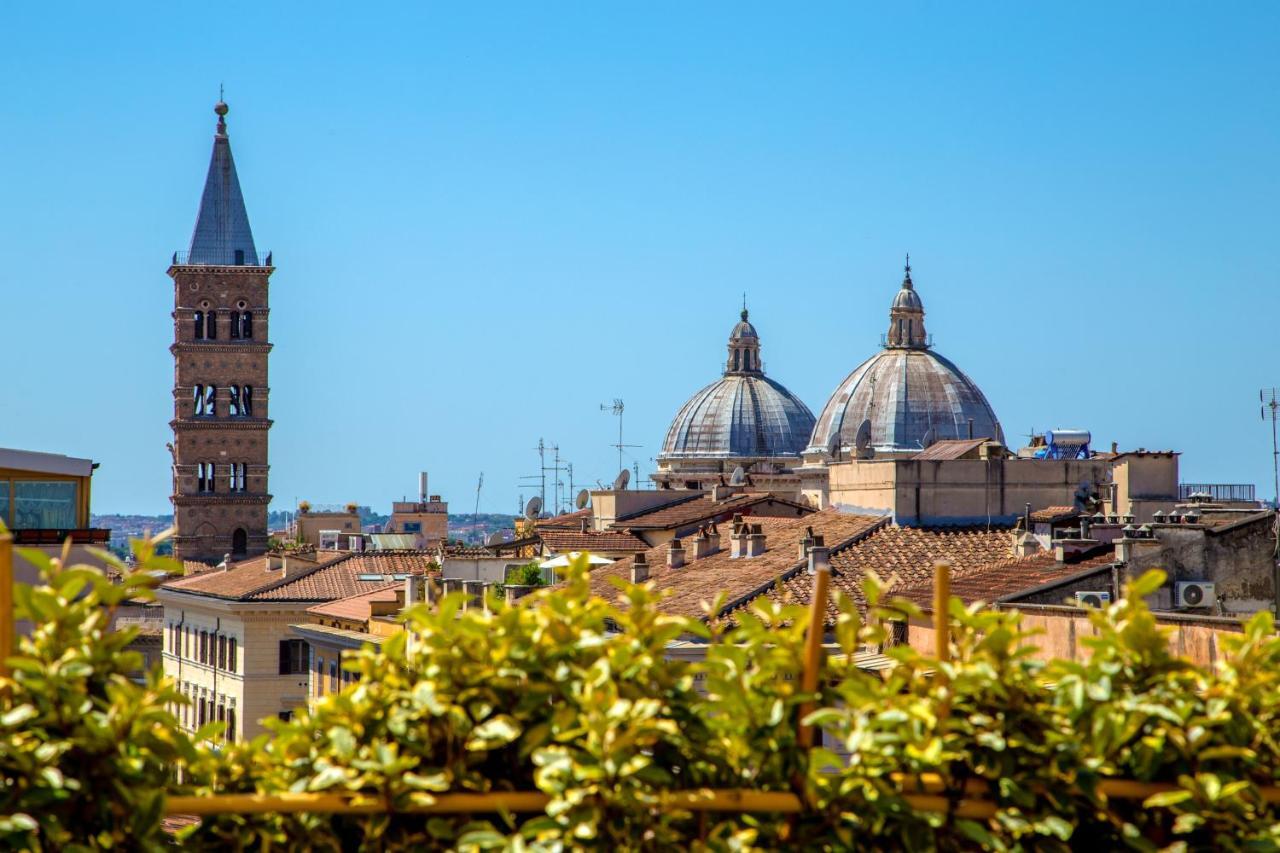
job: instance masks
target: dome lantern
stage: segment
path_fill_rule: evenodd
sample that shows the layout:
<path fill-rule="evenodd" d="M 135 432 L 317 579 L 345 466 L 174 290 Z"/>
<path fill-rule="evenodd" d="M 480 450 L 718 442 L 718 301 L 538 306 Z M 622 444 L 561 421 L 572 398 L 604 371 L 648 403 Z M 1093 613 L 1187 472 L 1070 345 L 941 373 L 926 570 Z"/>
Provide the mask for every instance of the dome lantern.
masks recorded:
<path fill-rule="evenodd" d="M 890 326 L 886 339 L 887 347 L 927 348 L 929 344 L 924 324 L 924 311 L 922 301 L 914 290 L 908 253 L 906 260 L 904 278 L 901 288 L 893 301 L 890 312 Z"/>

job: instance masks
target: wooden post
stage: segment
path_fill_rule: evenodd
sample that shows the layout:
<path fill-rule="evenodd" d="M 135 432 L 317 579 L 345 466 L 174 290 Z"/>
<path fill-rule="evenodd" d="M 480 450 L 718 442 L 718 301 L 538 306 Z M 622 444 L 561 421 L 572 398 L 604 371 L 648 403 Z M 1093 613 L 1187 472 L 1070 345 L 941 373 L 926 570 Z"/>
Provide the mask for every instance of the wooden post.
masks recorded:
<path fill-rule="evenodd" d="M 830 577 L 830 567 L 827 548 L 815 545 L 810 550 L 810 565 L 814 571 L 813 579 L 814 583 L 810 611 L 810 617 L 804 650 L 804 663 L 801 686 L 802 692 L 811 693 L 816 692 L 821 664 L 822 644 Z M 807 701 L 800 706 L 800 721 L 797 732 L 798 744 L 803 748 L 812 748 L 814 735 L 812 727 L 802 722 L 814 709 L 813 701 Z"/>
<path fill-rule="evenodd" d="M 934 582 L 933 617 L 935 634 L 936 656 L 939 664 L 948 662 L 950 658 L 949 604 L 950 596 L 950 575 L 951 567 L 949 561 L 939 561 L 935 563 Z"/>
<path fill-rule="evenodd" d="M 13 542 L 11 534 L 0 525 L 0 676 L 5 677 L 9 675 L 7 660 L 12 655 L 15 635 L 15 620 L 13 590 L 14 581 L 13 566 Z"/>

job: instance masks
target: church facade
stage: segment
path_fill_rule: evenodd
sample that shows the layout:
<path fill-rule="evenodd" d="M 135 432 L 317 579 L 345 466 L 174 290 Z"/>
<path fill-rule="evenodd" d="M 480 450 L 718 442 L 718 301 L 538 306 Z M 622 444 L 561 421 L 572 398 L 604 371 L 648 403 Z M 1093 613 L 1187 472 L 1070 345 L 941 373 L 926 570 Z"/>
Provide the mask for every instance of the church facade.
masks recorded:
<path fill-rule="evenodd" d="M 269 279 L 274 270 L 271 255 L 260 256 L 254 242 L 230 146 L 226 122 L 227 104 L 220 102 L 214 107 L 218 119 L 210 164 L 189 249 L 174 254 L 168 273 L 174 286 L 173 341 L 170 350 L 174 358 L 172 469 L 172 497 L 175 521 L 174 552 L 177 559 L 214 562 L 263 554 L 267 549 L 268 475 L 269 391 L 268 376 L 269 338 L 268 311 Z"/>

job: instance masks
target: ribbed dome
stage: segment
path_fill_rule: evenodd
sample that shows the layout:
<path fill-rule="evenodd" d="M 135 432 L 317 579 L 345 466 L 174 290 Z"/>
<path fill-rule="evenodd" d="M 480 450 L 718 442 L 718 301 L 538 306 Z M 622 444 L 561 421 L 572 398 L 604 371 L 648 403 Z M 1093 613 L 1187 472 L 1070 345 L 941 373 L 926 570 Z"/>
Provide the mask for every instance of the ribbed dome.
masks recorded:
<path fill-rule="evenodd" d="M 751 457 L 759 458 L 799 456 L 813 430 L 814 417 L 805 404 L 776 382 L 760 374 L 735 373 L 727 375 L 697 392 L 680 408 L 667 433 L 659 459 Z"/>
<path fill-rule="evenodd" d="M 954 364 L 931 349 L 931 340 L 925 331 L 923 304 L 913 285 L 908 257 L 903 283 L 892 304 L 885 349 L 857 367 L 836 389 L 819 416 L 805 454 L 829 454 L 838 434 L 840 453 L 852 451 L 861 423 L 871 421 L 871 447 L 883 453 L 918 451 L 937 440 L 979 437 L 1005 441 L 999 422 L 981 390 Z"/>
<path fill-rule="evenodd" d="M 755 329 L 748 321 L 748 313 L 744 305 L 740 321 L 732 330 L 728 343 L 728 354 L 723 377 L 700 390 L 681 407 L 667 433 L 659 460 L 728 458 L 737 457 L 765 458 L 799 456 L 813 428 L 814 419 L 810 410 L 783 386 L 765 376 L 760 356 L 760 342 Z"/>
<path fill-rule="evenodd" d="M 969 420 L 973 419 L 972 436 L 1004 441 L 1002 430 L 992 408 L 976 384 L 949 360 L 927 349 L 887 348 L 858 366 L 837 388 L 820 414 L 806 453 L 826 453 L 832 445 L 832 436 L 839 434 L 842 454 L 853 449 L 857 432 L 864 419 L 871 422 L 871 447 L 880 452 L 921 450 L 928 435 L 933 441 L 969 437 Z"/>

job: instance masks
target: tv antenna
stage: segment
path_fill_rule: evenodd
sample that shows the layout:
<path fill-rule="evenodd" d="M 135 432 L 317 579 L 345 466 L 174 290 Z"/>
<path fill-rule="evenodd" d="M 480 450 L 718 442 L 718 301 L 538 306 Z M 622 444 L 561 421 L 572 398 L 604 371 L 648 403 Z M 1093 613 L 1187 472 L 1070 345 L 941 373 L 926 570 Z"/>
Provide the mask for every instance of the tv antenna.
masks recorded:
<path fill-rule="evenodd" d="M 611 404 L 600 404 L 600 410 L 611 414 L 618 418 L 618 442 L 614 446 L 618 452 L 618 466 L 620 470 L 624 468 L 623 456 L 625 448 L 639 448 L 641 445 L 628 445 L 624 443 L 623 434 L 623 415 L 625 408 L 624 401 L 616 397 Z"/>
<path fill-rule="evenodd" d="M 1280 417 L 1280 401 L 1277 397 L 1278 393 L 1277 388 L 1261 389 L 1259 395 L 1261 404 L 1260 413 L 1263 420 L 1270 420 L 1272 428 L 1273 454 L 1273 473 L 1275 481 L 1275 507 L 1280 510 L 1280 446 L 1277 442 L 1277 421 Z"/>
<path fill-rule="evenodd" d="M 539 455 L 539 474 L 520 477 L 522 487 L 537 486 L 543 506 L 553 508 L 552 514 L 558 514 L 563 502 L 562 497 L 565 484 L 561 478 L 561 472 L 567 470 L 560 460 L 558 444 L 547 444 L 541 437 L 535 449 Z M 554 492 L 552 504 L 547 502 L 547 473 L 553 473 L 554 477 L 551 484 Z M 553 466 L 546 465 L 546 457 L 550 451 L 553 456 Z"/>
<path fill-rule="evenodd" d="M 480 472 L 477 485 L 476 492 L 475 509 L 473 517 L 473 532 L 480 538 L 478 523 L 478 519 L 481 491 L 484 480 L 484 473 Z"/>

